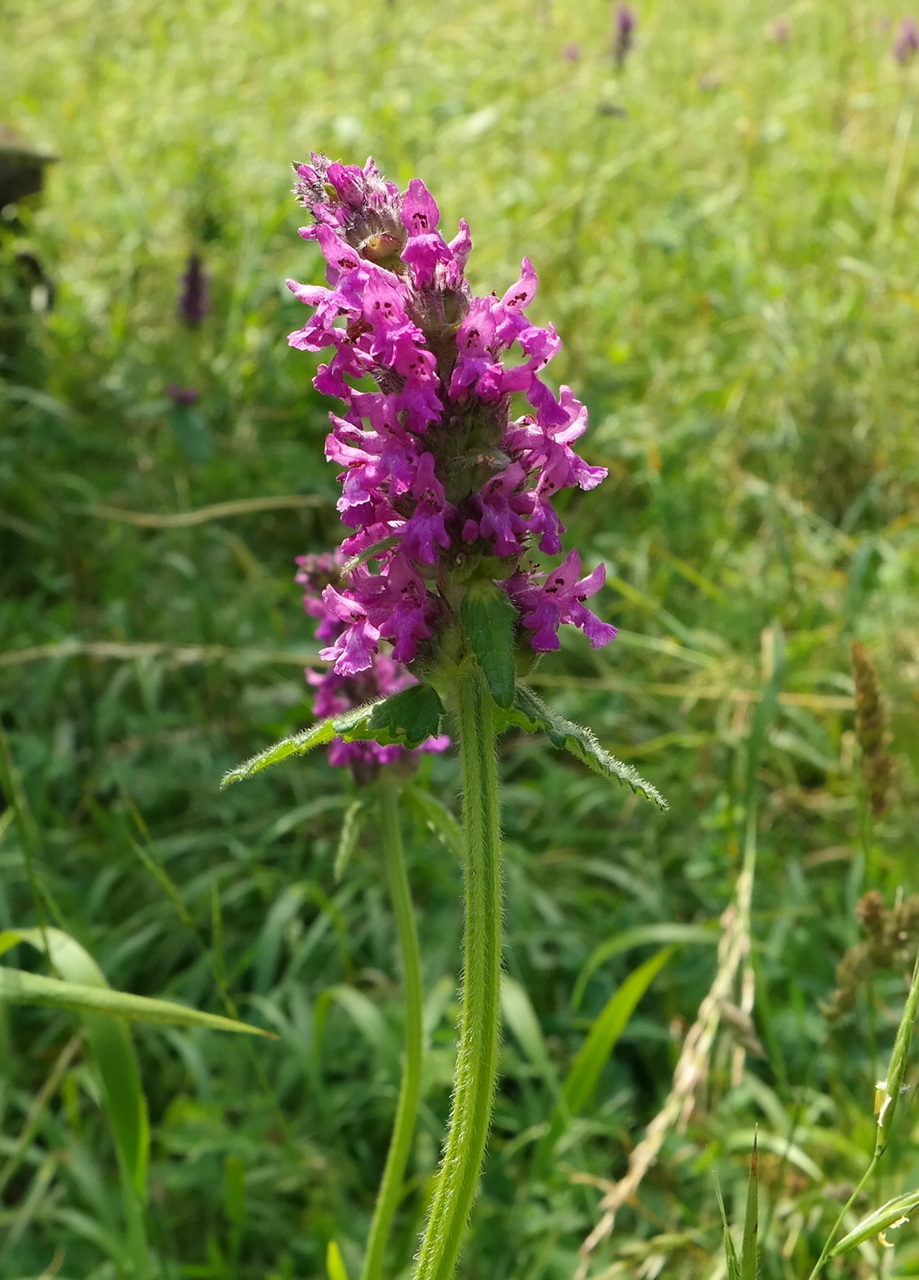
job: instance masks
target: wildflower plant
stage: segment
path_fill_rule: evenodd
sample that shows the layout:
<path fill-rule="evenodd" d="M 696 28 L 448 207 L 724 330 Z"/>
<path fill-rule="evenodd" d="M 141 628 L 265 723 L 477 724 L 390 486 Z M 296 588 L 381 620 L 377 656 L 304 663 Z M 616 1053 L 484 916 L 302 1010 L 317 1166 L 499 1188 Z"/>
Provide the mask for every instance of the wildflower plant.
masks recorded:
<path fill-rule="evenodd" d="M 318 390 L 341 401 L 326 443 L 326 457 L 341 468 L 338 509 L 348 532 L 335 556 L 302 558 L 299 577 L 331 670 L 315 677 L 317 725 L 274 746 L 227 775 L 228 783 L 323 744 L 363 782 L 398 769 L 416 749 L 443 750 L 447 723 L 461 760 L 465 915 L 462 1009 L 452 1112 L 415 1273 L 416 1280 L 446 1280 L 453 1275 L 483 1162 L 497 1071 L 501 958 L 501 875 L 496 736 L 507 728 L 547 734 L 553 746 L 567 749 L 599 773 L 666 807 L 657 790 L 603 749 L 589 731 L 554 715 L 522 680 L 543 653 L 557 649 L 562 624 L 577 626 L 595 648 L 611 642 L 617 631 L 587 607 L 606 579 L 603 565 L 586 570 L 576 548 L 563 554 L 561 522 L 552 500 L 564 488 L 594 489 L 606 476 L 605 469 L 587 464 L 572 447 L 587 428 L 587 411 L 567 385 L 556 394 L 542 375 L 561 343 L 553 326 L 535 326 L 526 314 L 538 286 L 535 269 L 524 257 L 519 277 L 503 295 L 474 296 L 464 274 L 472 243 L 465 220 L 448 242 L 438 229 L 440 211 L 423 182 L 414 178 L 404 192 L 384 179 L 371 158 L 361 169 L 317 155 L 297 168 L 296 193 L 311 219 L 299 234 L 318 245 L 327 265 L 327 286 L 287 283 L 312 314 L 289 342 L 304 352 L 332 351 L 314 379 Z M 399 1194 L 414 1108 L 404 1082 L 417 1068 L 420 1039 L 406 1050 L 406 1070 L 393 1140 L 364 1269 L 365 1280 L 381 1275 L 385 1240 Z M 420 998 L 408 990 L 414 927 L 407 885 L 395 853 L 388 861 L 410 1004 Z M 381 824 L 385 839 L 399 842 L 394 788 L 383 785 L 388 805 Z M 511 417 L 515 396 L 529 407 L 521 417 Z"/>
<path fill-rule="evenodd" d="M 617 67 L 622 68 L 634 46 L 636 23 L 635 13 L 627 3 L 619 3 L 616 8 L 614 18 L 613 58 Z"/>
<path fill-rule="evenodd" d="M 183 367 L 182 381 L 171 381 L 164 389 L 169 402 L 168 420 L 183 452 L 191 463 L 201 465 L 210 460 L 213 448 L 206 416 L 201 407 L 201 393 L 199 385 L 201 370 L 200 330 L 211 310 L 209 279 L 200 254 L 193 252 L 188 255 L 185 269 L 179 279 L 179 290 L 176 301 L 176 317 L 182 328 L 191 332 L 184 334 L 180 346 L 180 357 Z"/>

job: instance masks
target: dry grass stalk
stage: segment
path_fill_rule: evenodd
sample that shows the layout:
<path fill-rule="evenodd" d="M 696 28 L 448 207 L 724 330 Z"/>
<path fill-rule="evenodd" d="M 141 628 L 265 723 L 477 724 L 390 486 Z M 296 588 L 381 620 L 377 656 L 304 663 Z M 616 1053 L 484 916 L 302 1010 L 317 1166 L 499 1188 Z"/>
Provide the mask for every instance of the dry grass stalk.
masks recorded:
<path fill-rule="evenodd" d="M 856 699 L 855 733 L 862 755 L 862 771 L 871 812 L 875 818 L 883 816 L 890 807 L 892 786 L 895 774 L 895 763 L 888 751 L 890 740 L 886 712 L 876 669 L 865 646 L 858 641 L 852 641 L 851 650 Z"/>
<path fill-rule="evenodd" d="M 878 971 L 901 969 L 908 974 L 919 940 L 919 894 L 909 895 L 888 909 L 880 892 L 872 889 L 857 902 L 855 910 L 866 937 L 846 950 L 836 969 L 836 986 L 823 1010 L 829 1020 L 838 1021 L 854 1008 L 858 994 L 867 981 Z"/>
<path fill-rule="evenodd" d="M 723 933 L 719 943 L 717 970 L 710 990 L 701 1003 L 696 1020 L 687 1034 L 674 1073 L 671 1089 L 661 1109 L 651 1122 L 644 1137 L 631 1153 L 625 1175 L 616 1182 L 584 1178 L 607 1192 L 599 1205 L 603 1216 L 581 1246 L 581 1260 L 573 1280 L 586 1280 L 592 1253 L 612 1232 L 619 1209 L 635 1196 L 643 1179 L 656 1160 L 666 1136 L 674 1128 L 682 1130 L 688 1122 L 700 1089 L 708 1079 L 713 1045 L 723 1022 L 741 1017 L 752 1028 L 754 982 L 750 956 L 750 919 L 754 866 L 753 857 L 748 854 L 738 880 L 734 900 L 721 916 Z M 732 1081 L 740 1077 L 747 1048 L 756 1052 L 759 1043 L 753 1040 L 736 1038 L 732 1066 Z M 739 999 L 734 998 L 739 986 Z"/>

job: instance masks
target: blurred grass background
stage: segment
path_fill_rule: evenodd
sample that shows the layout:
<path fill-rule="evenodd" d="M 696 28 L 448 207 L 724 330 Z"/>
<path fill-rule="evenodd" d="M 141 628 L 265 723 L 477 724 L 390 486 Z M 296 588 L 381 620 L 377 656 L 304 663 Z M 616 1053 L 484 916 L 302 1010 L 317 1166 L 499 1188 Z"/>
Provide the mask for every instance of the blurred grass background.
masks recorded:
<path fill-rule="evenodd" d="M 750 715 L 771 672 L 768 627 L 785 632 L 786 684 L 757 768 L 760 814 L 752 929 L 761 1053 L 732 1085 L 729 1039 L 716 1052 L 687 1131 L 673 1135 L 590 1275 L 714 1276 L 721 1256 L 713 1168 L 729 1201 L 743 1195 L 752 1126 L 761 1125 L 764 1276 L 806 1276 L 845 1183 L 858 1177 L 873 1141 L 872 1089 L 903 998 L 900 975 L 881 977 L 841 1031 L 822 1016 L 842 951 L 860 936 L 852 907 L 862 892 L 917 893 L 911 821 L 917 800 L 919 635 L 916 112 L 919 66 L 890 56 L 903 13 L 880 0 L 638 4 L 635 50 L 617 68 L 608 0 L 322 2 L 7 0 L 0 11 L 0 120 L 54 155 L 43 200 L 7 226 L 4 254 L 33 253 L 55 289 L 47 315 L 15 315 L 18 340 L 0 372 L 0 715 L 37 829 L 32 848 L 9 808 L 0 817 L 0 926 L 34 924 L 40 912 L 81 940 L 115 986 L 224 1011 L 223 996 L 281 1037 L 266 1049 L 194 1032 L 136 1030 L 154 1130 L 149 1221 L 156 1276 L 225 1279 L 322 1277 L 331 1238 L 356 1274 L 398 1090 L 399 992 L 393 933 L 370 828 L 340 885 L 331 872 L 343 816 L 353 797 L 343 776 L 312 758 L 219 796 L 223 770 L 310 718 L 300 667 L 316 650 L 292 580 L 294 556 L 337 541 L 334 471 L 321 458 L 328 406 L 310 388 L 315 362 L 285 346 L 305 315 L 282 281 L 322 278 L 317 252 L 299 240 L 288 164 L 315 150 L 361 164 L 369 153 L 400 186 L 421 175 L 437 198 L 448 237 L 460 216 L 472 224 L 472 287 L 502 293 L 529 255 L 541 277 L 533 318 L 557 325 L 566 346 L 552 368 L 591 408 L 585 454 L 611 471 L 600 492 L 568 499 L 569 543 L 610 568 L 600 612 L 622 629 L 616 645 L 594 654 L 575 637 L 540 666 L 540 691 L 649 777 L 672 802 L 662 818 L 531 740 L 506 743 L 507 969 L 529 996 L 541 1033 L 508 1032 L 492 1153 L 461 1274 L 468 1280 L 552 1280 L 573 1275 L 579 1245 L 599 1218 L 597 1180 L 615 1178 L 667 1092 L 681 1039 L 714 975 L 714 947 L 684 945 L 655 981 L 548 1166 L 531 1164 L 559 1087 L 609 995 L 648 951 L 648 938 L 590 969 L 577 1007 L 571 993 L 596 949 L 652 923 L 714 924 L 729 902 L 739 867 Z M 63 1015 L 18 1010 L 3 1022 L 1 1275 L 101 1280 L 130 1274 L 114 1159 L 92 1070 L 68 1045 L 75 1025 Z M 453 857 L 415 813 L 408 840 L 425 957 L 432 1045 L 410 1188 L 393 1253 L 394 1276 L 408 1268 L 446 1111 L 454 1030 L 459 878 Z M 876 825 L 865 824 L 848 649 L 858 637 L 873 655 L 891 708 L 899 803 Z M 179 279 L 194 251 L 208 273 L 213 310 L 194 333 L 176 318 Z M 919 1174 L 908 1133 L 888 1164 L 891 1196 Z M 426 760 L 426 781 L 452 807 L 455 764 Z M 904 1227 L 891 1275 L 917 1275 L 919 1247 Z M 64 1052 L 59 1078 L 18 1151 L 30 1106 Z M 173 383 L 200 393 L 185 412 L 167 394 Z M 27 852 L 38 868 L 40 902 L 27 881 Z"/>

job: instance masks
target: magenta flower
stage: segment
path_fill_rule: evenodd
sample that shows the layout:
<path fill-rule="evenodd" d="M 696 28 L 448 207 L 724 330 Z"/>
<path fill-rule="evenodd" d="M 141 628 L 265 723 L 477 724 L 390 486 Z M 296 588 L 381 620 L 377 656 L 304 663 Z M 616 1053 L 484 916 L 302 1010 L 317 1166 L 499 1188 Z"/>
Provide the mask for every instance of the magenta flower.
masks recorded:
<path fill-rule="evenodd" d="M 343 652 L 351 657 L 360 649 L 362 638 L 369 634 L 378 639 L 380 634 L 362 617 L 362 625 L 354 626 L 353 608 L 334 587 L 345 561 L 340 553 L 298 557 L 297 582 L 304 587 L 303 601 L 306 612 L 318 620 L 317 639 L 335 642 L 319 652 L 326 659 L 337 658 L 341 639 L 348 636 Z M 313 708 L 317 718 L 335 717 L 355 707 L 401 691 L 417 683 L 415 677 L 393 656 L 377 651 L 374 644 L 370 648 L 370 666 L 349 670 L 355 665 L 352 661 L 336 662 L 334 667 L 323 672 L 307 671 L 307 682 L 316 690 Z M 349 766 L 357 781 L 365 783 L 373 780 L 381 765 L 407 760 L 415 754 L 398 745 L 383 745 L 371 740 L 351 742 L 336 737 L 329 746 L 328 758 L 331 764 Z M 450 739 L 441 735 L 427 740 L 419 750 L 439 752 L 449 747 Z"/>
<path fill-rule="evenodd" d="M 165 389 L 166 394 L 173 403 L 180 407 L 187 407 L 196 403 L 200 399 L 200 394 L 198 390 L 194 388 L 186 387 L 176 383 L 169 383 Z"/>
<path fill-rule="evenodd" d="M 616 627 L 604 623 L 585 607 L 583 602 L 597 592 L 605 581 L 605 566 L 601 565 L 584 578 L 579 578 L 581 563 L 579 552 L 572 550 L 560 566 L 547 574 L 533 575 L 516 575 L 505 584 L 509 596 L 519 609 L 523 625 L 534 632 L 532 643 L 534 649 L 541 652 L 559 649 L 558 628 L 561 623 L 573 623 L 583 629 L 593 647 L 601 647 L 616 637 Z"/>
<path fill-rule="evenodd" d="M 902 65 L 909 64 L 919 51 L 919 25 L 912 16 L 907 16 L 901 23 L 892 52 L 896 61 Z"/>
<path fill-rule="evenodd" d="M 178 299 L 177 308 L 179 319 L 190 327 L 198 327 L 210 310 L 208 280 L 200 255 L 192 252 L 188 259 L 185 271 L 180 279 L 181 289 Z"/>
<path fill-rule="evenodd" d="M 636 25 L 635 13 L 627 3 L 619 3 L 615 9 L 614 18 L 614 30 L 613 55 L 616 65 L 620 67 L 624 64 L 634 45 L 634 36 Z"/>
<path fill-rule="evenodd" d="M 314 379 L 317 389 L 342 401 L 343 412 L 333 415 L 325 455 L 341 467 L 342 494 L 337 507 L 349 531 L 341 550 L 353 565 L 343 581 L 328 581 L 321 598 L 328 658 L 338 676 L 353 680 L 372 670 L 382 652 L 428 671 L 438 660 L 438 638 L 456 623 L 464 591 L 478 580 L 498 584 L 518 610 L 518 636 L 538 653 L 558 647 L 557 630 L 563 622 L 580 627 L 595 646 L 613 639 L 615 629 L 596 618 L 582 603 L 603 584 L 602 568 L 580 579 L 580 557 L 573 551 L 555 572 L 540 569 L 532 553 L 560 554 L 564 528 L 550 501 L 563 488 L 593 489 L 606 475 L 605 469 L 587 465 L 571 448 L 586 428 L 586 411 L 567 386 L 557 396 L 541 374 L 561 345 L 554 328 L 532 325 L 526 314 L 539 282 L 529 258 L 523 260 L 520 277 L 502 296 L 474 297 L 463 275 L 472 243 L 465 221 L 450 242 L 439 233 L 439 208 L 423 183 L 415 178 L 404 193 L 383 178 L 371 158 L 362 169 L 315 156 L 299 168 L 296 192 L 314 220 L 299 233 L 318 244 L 326 261 L 328 287 L 287 283 L 313 313 L 289 341 L 298 350 L 331 352 Z M 510 399 L 518 394 L 531 411 L 512 421 Z"/>

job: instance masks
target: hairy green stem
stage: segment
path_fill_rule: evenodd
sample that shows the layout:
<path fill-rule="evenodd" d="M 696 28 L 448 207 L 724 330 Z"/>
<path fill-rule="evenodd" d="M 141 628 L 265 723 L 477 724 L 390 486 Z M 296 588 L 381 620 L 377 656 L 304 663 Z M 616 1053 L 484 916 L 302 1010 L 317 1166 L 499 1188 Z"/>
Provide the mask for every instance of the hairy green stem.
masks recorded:
<path fill-rule="evenodd" d="M 501 954 L 501 900 L 499 818 L 493 698 L 482 670 L 470 659 L 457 675 L 453 693 L 462 768 L 465 872 L 465 926 L 462 1006 L 454 1092 L 448 1134 L 414 1280 L 449 1280 L 453 1276 L 485 1153 L 497 1072 Z"/>
<path fill-rule="evenodd" d="M 402 845 L 398 806 L 398 789 L 390 779 L 384 777 L 378 789 L 386 875 L 395 915 L 400 948 L 405 992 L 405 1028 L 403 1073 L 395 1121 L 382 1181 L 379 1190 L 361 1280 L 383 1280 L 386 1249 L 395 1215 L 402 1196 L 405 1169 L 409 1157 L 420 1095 L 423 1052 L 423 994 L 419 946 Z"/>

